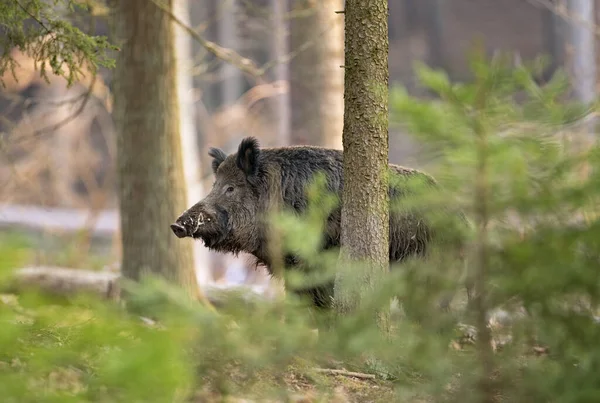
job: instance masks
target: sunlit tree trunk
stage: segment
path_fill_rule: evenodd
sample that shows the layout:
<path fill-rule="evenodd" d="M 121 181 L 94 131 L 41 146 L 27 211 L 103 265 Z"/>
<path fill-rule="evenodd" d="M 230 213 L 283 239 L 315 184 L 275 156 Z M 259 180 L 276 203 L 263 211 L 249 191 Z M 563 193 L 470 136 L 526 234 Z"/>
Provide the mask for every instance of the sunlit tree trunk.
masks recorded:
<path fill-rule="evenodd" d="M 198 138 L 195 122 L 195 112 L 192 93 L 193 87 L 192 73 L 191 42 L 189 34 L 180 26 L 175 24 L 175 45 L 177 61 L 177 74 L 180 130 L 182 150 L 183 168 L 187 192 L 187 206 L 191 206 L 199 201 L 203 196 L 201 177 L 202 172 L 200 161 Z M 211 278 L 208 250 L 201 242 L 192 242 L 194 251 L 194 266 L 197 278 L 200 284 L 207 284 Z M 188 0 L 174 0 L 174 14 L 186 25 L 191 26 Z"/>
<path fill-rule="evenodd" d="M 595 24 L 594 0 L 569 0 L 569 11 L 573 18 L 571 19 L 570 42 L 572 49 L 572 73 L 574 92 L 575 97 L 580 101 L 587 104 L 591 103 L 596 98 L 596 78 L 597 74 L 595 44 Z"/>
<path fill-rule="evenodd" d="M 288 52 L 287 39 L 287 25 L 284 16 L 287 9 L 287 0 L 271 0 L 272 19 L 273 31 L 273 41 L 271 49 L 271 57 L 281 62 Z M 277 133 L 276 145 L 285 146 L 290 144 L 290 106 L 289 91 L 278 96 L 276 101 Z M 275 81 L 284 81 L 288 80 L 289 72 L 288 63 L 279 62 L 274 68 Z"/>
<path fill-rule="evenodd" d="M 216 0 L 215 5 L 216 10 L 217 42 L 221 46 L 234 51 L 239 51 L 239 39 L 237 21 L 237 17 L 239 5 L 239 0 Z M 230 106 L 236 103 L 243 92 L 242 83 L 242 78 L 238 68 L 227 62 L 220 61 L 219 80 L 220 107 Z M 223 277 L 226 273 L 232 267 L 231 263 L 235 258 L 232 259 L 222 254 L 212 252 L 210 256 L 212 271 L 215 278 Z M 240 132 L 233 133 L 234 138 L 240 138 L 245 134 Z M 207 20 L 211 18 L 209 13 Z"/>
<path fill-rule="evenodd" d="M 119 0 L 116 5 L 115 15 L 121 50 L 118 56 L 115 73 L 114 104 L 114 114 L 118 131 L 118 152 L 119 196 L 122 238 L 122 274 L 129 279 L 138 280 L 148 274 L 160 276 L 182 287 L 193 297 L 200 297 L 193 265 L 192 243 L 182 242 L 170 232 L 169 225 L 186 208 L 187 196 L 183 168 L 179 116 L 177 73 L 173 22 L 154 2 L 143 0 Z M 164 5 L 172 10 L 172 1 L 167 1 Z"/>
<path fill-rule="evenodd" d="M 542 9 L 542 32 L 544 51 L 551 59 L 550 63 L 545 73 L 546 79 L 549 79 L 556 70 L 564 64 L 565 49 L 564 34 L 565 22 L 561 16 L 557 14 L 554 8 L 546 7 Z M 553 0 L 551 4 L 555 7 L 559 4 L 557 0 Z"/>
<path fill-rule="evenodd" d="M 239 39 L 237 33 L 236 16 L 237 4 L 237 0 L 217 0 L 218 28 L 219 45 L 235 51 L 239 45 Z M 236 67 L 226 62 L 221 62 L 220 76 L 221 82 L 220 86 L 221 90 L 221 106 L 231 105 L 236 102 L 242 93 L 242 85 L 240 72 Z"/>
<path fill-rule="evenodd" d="M 572 51 L 572 57 L 570 61 L 570 75 L 575 99 L 585 105 L 590 106 L 596 99 L 597 72 L 596 49 L 596 37 L 595 0 L 569 0 L 568 5 L 569 14 L 573 17 L 570 20 L 570 33 L 569 44 Z M 573 139 L 575 151 L 584 153 L 588 151 L 590 146 L 596 142 L 596 118 L 585 123 L 580 134 Z M 581 167 L 581 177 L 586 178 L 589 173 L 589 165 L 586 161 Z"/>
<path fill-rule="evenodd" d="M 317 145 L 341 149 L 344 111 L 343 93 L 344 89 L 344 71 L 342 67 L 344 59 L 344 15 L 336 12 L 344 9 L 343 0 L 298 0 L 294 3 L 294 17 L 291 21 L 290 36 L 291 52 L 300 51 L 290 64 L 290 88 L 293 107 L 291 111 L 292 133 L 292 143 Z"/>

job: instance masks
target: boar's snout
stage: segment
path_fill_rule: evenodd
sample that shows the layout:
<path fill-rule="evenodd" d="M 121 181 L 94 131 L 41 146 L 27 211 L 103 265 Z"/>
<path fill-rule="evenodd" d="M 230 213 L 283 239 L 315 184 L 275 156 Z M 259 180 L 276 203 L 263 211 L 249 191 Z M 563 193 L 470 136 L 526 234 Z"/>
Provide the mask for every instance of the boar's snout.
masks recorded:
<path fill-rule="evenodd" d="M 199 203 L 182 214 L 175 222 L 170 225 L 172 232 L 179 238 L 191 237 L 194 238 L 198 237 L 203 232 L 210 229 L 214 220 L 214 215 L 209 213 L 203 203 Z"/>
<path fill-rule="evenodd" d="M 182 225 L 178 223 L 174 223 L 170 225 L 170 227 L 174 234 L 179 238 L 185 238 L 188 234 L 186 228 Z"/>

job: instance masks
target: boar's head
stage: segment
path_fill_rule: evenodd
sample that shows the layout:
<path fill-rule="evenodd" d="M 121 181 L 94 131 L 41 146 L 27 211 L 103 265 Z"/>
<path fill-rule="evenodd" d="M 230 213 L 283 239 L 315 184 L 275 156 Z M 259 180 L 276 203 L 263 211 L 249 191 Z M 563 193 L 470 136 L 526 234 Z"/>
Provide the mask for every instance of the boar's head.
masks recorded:
<path fill-rule="evenodd" d="M 222 150 L 214 148 L 209 149 L 209 155 L 213 158 L 212 169 L 215 175 L 215 181 L 209 194 L 203 199 L 184 212 L 171 226 L 173 233 L 180 238 L 189 237 L 202 240 L 206 246 L 213 250 L 236 253 L 240 251 L 252 252 L 259 247 L 259 231 L 260 195 L 264 176 L 259 161 L 259 146 L 256 139 L 249 137 L 241 141 L 236 154 L 227 156 Z"/>

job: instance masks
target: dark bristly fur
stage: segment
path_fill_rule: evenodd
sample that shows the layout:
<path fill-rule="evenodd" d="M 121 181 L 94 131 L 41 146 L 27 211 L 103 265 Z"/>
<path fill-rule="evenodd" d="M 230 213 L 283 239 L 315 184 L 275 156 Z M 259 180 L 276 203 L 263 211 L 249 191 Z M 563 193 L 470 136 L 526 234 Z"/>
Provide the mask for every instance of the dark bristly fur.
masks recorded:
<path fill-rule="evenodd" d="M 274 205 L 284 205 L 300 213 L 304 212 L 308 203 L 305 187 L 319 171 L 326 174 L 328 190 L 340 195 L 343 184 L 342 175 L 342 151 L 309 146 L 303 146 L 259 149 L 258 141 L 250 136 L 241 142 L 237 153 L 229 156 L 219 149 L 212 148 L 208 154 L 213 158 L 212 166 L 216 179 L 209 195 L 186 211 L 177 220 L 175 224 L 185 228 L 185 234 L 180 233 L 176 236 L 199 238 L 212 250 L 231 253 L 246 252 L 255 256 L 259 262 L 270 268 L 269 248 L 267 244 L 267 232 L 261 218 Z M 394 212 L 390 214 L 390 243 L 389 254 L 390 262 L 399 262 L 412 255 L 423 255 L 430 237 L 430 231 L 420 218 L 414 214 Z M 324 249 L 338 247 L 340 240 L 340 208 L 338 207 L 328 218 L 324 236 Z M 311 296 L 316 306 L 328 306 L 332 290 L 332 283 L 316 289 L 302 291 Z M 422 174 L 429 184 L 434 185 L 433 179 L 418 171 L 390 164 L 392 172 L 403 177 Z M 399 199 L 406 190 L 393 185 L 390 189 L 390 199 Z M 297 256 L 289 255 L 284 259 L 289 266 L 296 266 L 301 262 Z M 198 225 L 199 220 L 204 223 Z"/>

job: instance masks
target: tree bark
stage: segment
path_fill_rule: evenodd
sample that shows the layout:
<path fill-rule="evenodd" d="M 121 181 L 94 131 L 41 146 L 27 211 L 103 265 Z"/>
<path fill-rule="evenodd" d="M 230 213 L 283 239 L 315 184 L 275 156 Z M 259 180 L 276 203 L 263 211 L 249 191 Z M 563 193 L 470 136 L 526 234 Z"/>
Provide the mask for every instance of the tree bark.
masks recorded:
<path fill-rule="evenodd" d="M 549 81 L 554 73 L 565 63 L 565 30 L 566 24 L 562 17 L 555 12 L 554 8 L 543 7 L 542 12 L 542 27 L 543 47 L 544 51 L 551 58 L 549 65 L 544 74 L 544 80 Z M 557 7 L 557 0 L 552 0 L 552 6 Z"/>
<path fill-rule="evenodd" d="M 182 163 L 187 192 L 187 206 L 191 206 L 203 198 L 200 148 L 198 142 L 198 132 L 196 128 L 195 110 L 192 92 L 194 87 L 192 73 L 191 41 L 190 36 L 182 27 L 176 25 L 174 28 L 175 40 L 178 92 L 177 97 L 179 101 L 179 120 L 181 124 L 180 130 L 182 150 Z M 209 251 L 201 242 L 193 242 L 193 264 L 197 280 L 201 284 L 207 284 L 211 279 Z M 174 0 L 173 6 L 175 15 L 188 26 L 192 26 L 188 0 Z"/>
<path fill-rule="evenodd" d="M 596 98 L 597 66 L 595 35 L 595 0 L 568 0 L 568 12 L 573 17 L 570 21 L 569 39 L 572 53 L 568 69 L 571 81 L 575 100 L 586 106 L 590 106 Z M 596 135 L 597 119 L 592 119 L 588 117 L 588 121 L 583 126 L 577 136 L 572 138 L 572 145 L 574 153 L 587 153 L 596 141 Z M 580 176 L 584 181 L 590 173 L 590 164 L 585 160 L 579 167 Z"/>
<path fill-rule="evenodd" d="M 443 3 L 439 0 L 427 0 L 427 5 L 425 15 L 425 26 L 428 49 L 428 62 L 431 68 L 445 68 L 444 58 L 443 29 L 443 10 L 442 12 Z"/>
<path fill-rule="evenodd" d="M 342 249 L 340 270 L 336 279 L 335 292 L 336 306 L 339 313 L 344 313 L 354 308 L 368 293 L 373 291 L 379 279 L 389 268 L 388 121 L 388 83 L 389 79 L 388 64 L 388 5 L 386 0 L 346 0 L 345 15 L 345 54 L 344 117 L 343 136 L 344 158 L 343 165 L 344 185 L 342 195 L 341 236 Z M 344 262 L 360 261 L 365 269 L 363 275 L 346 274 Z M 387 327 L 387 314 L 383 311 L 378 314 L 381 326 Z M 358 289 L 354 288 L 354 281 L 359 278 Z"/>
<path fill-rule="evenodd" d="M 193 297 L 200 297 L 193 265 L 192 243 L 178 240 L 169 230 L 169 225 L 186 207 L 187 197 L 183 172 L 177 91 L 177 73 L 174 46 L 174 27 L 169 17 L 155 3 L 145 0 L 119 0 L 116 6 L 115 17 L 122 46 L 118 56 L 115 74 L 115 118 L 118 130 L 118 150 L 119 196 L 122 238 L 122 272 L 126 278 L 138 280 L 149 274 L 161 277 L 180 286 Z M 172 2 L 168 1 L 165 5 L 172 8 Z"/>
<path fill-rule="evenodd" d="M 568 3 L 569 11 L 574 19 L 571 22 L 570 39 L 572 50 L 572 59 L 571 74 L 573 82 L 574 96 L 577 100 L 585 104 L 590 104 L 596 99 L 596 80 L 597 76 L 595 36 L 594 30 L 595 24 L 594 0 L 570 0 Z M 593 133 L 590 133 L 590 137 L 593 137 Z"/>
<path fill-rule="evenodd" d="M 309 144 L 341 149 L 343 125 L 344 108 L 343 104 L 344 72 L 342 68 L 344 55 L 344 16 L 334 12 L 343 10 L 343 0 L 296 0 L 294 10 L 297 15 L 290 22 L 290 33 L 291 53 L 303 49 L 290 64 L 290 89 L 293 108 L 291 112 L 292 136 L 292 144 Z"/>
<path fill-rule="evenodd" d="M 237 30 L 237 9 L 238 7 L 237 0 L 218 0 L 216 4 L 217 12 L 219 16 L 218 25 L 218 31 L 219 45 L 234 51 L 238 51 L 239 43 L 239 38 Z M 234 104 L 243 93 L 242 84 L 242 78 L 240 72 L 236 67 L 229 63 L 222 61 L 220 71 L 221 106 L 229 106 Z"/>
<path fill-rule="evenodd" d="M 272 59 L 280 60 L 288 53 L 287 44 L 287 25 L 284 17 L 287 10 L 287 0 L 271 0 L 272 21 L 273 29 L 273 42 L 271 46 L 271 51 Z M 286 146 L 290 144 L 290 101 L 289 92 L 285 92 L 274 99 L 277 123 L 277 135 L 276 144 L 279 146 Z M 278 63 L 274 69 L 275 81 L 284 81 L 288 80 L 289 72 L 289 68 L 287 63 Z"/>

